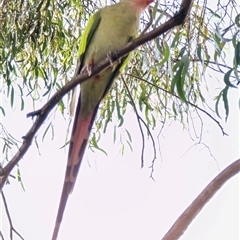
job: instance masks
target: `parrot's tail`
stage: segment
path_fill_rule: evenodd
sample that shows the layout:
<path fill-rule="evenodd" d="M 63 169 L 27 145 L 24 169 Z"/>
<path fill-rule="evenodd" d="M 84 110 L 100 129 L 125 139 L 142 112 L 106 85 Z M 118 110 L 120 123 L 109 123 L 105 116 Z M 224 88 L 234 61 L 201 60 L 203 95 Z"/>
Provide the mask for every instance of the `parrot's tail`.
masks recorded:
<path fill-rule="evenodd" d="M 81 116 L 79 116 L 80 108 L 80 100 L 79 100 L 75 116 L 70 143 L 68 157 L 68 161 L 63 188 L 60 202 L 56 221 L 53 235 L 52 240 L 56 240 L 60 226 L 63 216 L 65 207 L 70 193 L 72 192 L 77 176 L 84 154 L 88 141 L 92 126 L 96 116 L 99 104 L 96 106 L 94 112 L 84 119 L 81 119 Z"/>

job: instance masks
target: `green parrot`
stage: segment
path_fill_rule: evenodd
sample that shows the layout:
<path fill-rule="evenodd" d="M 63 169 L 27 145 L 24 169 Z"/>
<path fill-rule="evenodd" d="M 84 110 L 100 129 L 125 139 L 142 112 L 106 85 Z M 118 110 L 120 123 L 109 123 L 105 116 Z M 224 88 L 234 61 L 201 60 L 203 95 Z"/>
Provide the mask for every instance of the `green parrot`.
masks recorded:
<path fill-rule="evenodd" d="M 130 41 L 137 36 L 139 24 L 140 16 L 144 10 L 153 0 L 122 0 L 121 2 L 105 7 L 99 10 L 91 16 L 82 35 L 79 51 L 79 58 L 77 62 L 77 67 L 75 73 L 77 75 L 86 70 L 90 76 L 92 67 L 108 56 L 108 54 L 117 50 L 124 46 Z M 101 101 L 107 93 L 113 82 L 113 81 L 124 68 L 128 60 L 128 55 L 96 75 L 81 83 L 80 88 L 80 94 L 76 110 L 70 142 L 67 165 L 64 183 L 52 240 L 56 240 L 69 194 L 72 192 L 87 144 L 92 126 L 97 113 L 98 108 Z"/>

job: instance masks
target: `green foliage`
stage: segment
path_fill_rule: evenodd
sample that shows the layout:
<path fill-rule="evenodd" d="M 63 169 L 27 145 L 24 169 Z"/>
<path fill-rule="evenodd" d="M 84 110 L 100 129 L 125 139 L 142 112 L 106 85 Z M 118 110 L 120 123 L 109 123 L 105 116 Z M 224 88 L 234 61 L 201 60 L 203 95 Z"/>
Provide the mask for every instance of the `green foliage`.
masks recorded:
<path fill-rule="evenodd" d="M 19 100 L 16 95 L 21 98 L 20 110 L 24 109 L 24 98 L 26 101 L 26 95 L 31 97 L 34 102 L 44 96 L 49 96 L 59 88 L 65 84 L 64 80 L 69 71 L 75 63 L 75 52 L 78 47 L 80 30 L 84 22 L 79 20 L 85 16 L 85 12 L 82 6 L 71 1 L 55 1 L 44 0 L 40 1 L 3 1 L 0 11 L 1 20 L 0 23 L 0 67 L 1 77 L 5 82 L 4 86 L 7 91 L 7 95 L 10 99 L 11 106 Z"/>
<path fill-rule="evenodd" d="M 0 165 L 0 166 L 5 164 L 8 160 L 9 158 L 13 157 L 13 156 L 18 149 L 18 144 L 20 144 L 20 141 L 18 140 L 8 132 L 6 128 L 0 122 L 0 146 L 2 147 L 0 155 L 1 160 Z"/>
<path fill-rule="evenodd" d="M 117 117 L 120 127 L 123 123 L 124 118 L 119 115 L 120 111 L 118 105 L 123 112 L 122 116 L 131 105 L 135 104 L 141 115 L 144 119 L 148 127 L 154 129 L 159 121 L 164 124 L 167 120 L 173 119 L 182 122 L 183 126 L 189 121 L 191 111 L 198 111 L 197 107 L 202 107 L 213 116 L 222 117 L 218 108 L 224 108 L 225 112 L 225 119 L 227 120 L 230 110 L 231 105 L 228 101 L 228 95 L 232 88 L 237 88 L 239 81 L 239 61 L 240 57 L 239 42 L 239 15 L 237 15 L 240 9 L 233 1 L 224 7 L 220 6 L 214 10 L 197 2 L 194 3 L 189 17 L 183 26 L 174 29 L 162 36 L 142 46 L 135 52 L 130 64 L 128 66 L 128 73 L 126 77 L 127 85 L 130 90 L 134 102 L 127 96 L 128 94 L 120 79 L 115 84 L 111 92 L 106 99 L 102 107 L 98 123 L 105 122 L 104 131 L 106 131 L 106 127 L 113 115 L 115 108 L 109 108 L 109 106 L 116 106 Z M 169 4 L 167 11 L 155 5 L 153 12 L 154 21 L 153 28 L 157 27 L 166 21 L 169 16 L 173 16 L 174 10 L 176 6 Z M 212 74 L 217 76 L 219 80 L 218 87 L 219 91 L 215 93 L 214 101 L 209 100 L 208 83 Z M 215 104 L 215 112 L 207 105 L 211 105 Z M 227 9 L 233 9 L 230 16 Z M 147 23 L 148 16 L 143 16 Z M 107 120 L 105 121 L 106 112 L 108 112 Z M 229 61 L 229 55 L 233 57 Z M 116 137 L 116 133 L 114 133 L 114 140 Z"/>

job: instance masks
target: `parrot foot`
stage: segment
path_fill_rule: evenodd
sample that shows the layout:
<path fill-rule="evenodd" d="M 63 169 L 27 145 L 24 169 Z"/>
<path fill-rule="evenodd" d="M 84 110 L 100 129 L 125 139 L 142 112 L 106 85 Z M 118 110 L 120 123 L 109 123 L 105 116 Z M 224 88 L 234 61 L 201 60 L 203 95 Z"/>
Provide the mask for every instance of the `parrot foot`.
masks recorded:
<path fill-rule="evenodd" d="M 91 61 L 90 63 L 83 67 L 81 71 L 81 73 L 87 72 L 89 77 L 92 73 L 92 70 L 93 64 Z"/>
<path fill-rule="evenodd" d="M 109 52 L 107 55 L 107 57 L 110 63 L 111 67 L 115 66 L 114 65 L 114 61 L 112 60 L 118 58 L 118 52 L 116 51 L 114 52 Z M 117 60 L 118 64 L 122 61 L 120 59 Z"/>
<path fill-rule="evenodd" d="M 110 63 L 111 67 L 113 66 L 113 61 L 112 56 L 113 58 L 113 54 L 114 53 L 110 52 L 108 54 L 107 52 L 107 57 Z"/>

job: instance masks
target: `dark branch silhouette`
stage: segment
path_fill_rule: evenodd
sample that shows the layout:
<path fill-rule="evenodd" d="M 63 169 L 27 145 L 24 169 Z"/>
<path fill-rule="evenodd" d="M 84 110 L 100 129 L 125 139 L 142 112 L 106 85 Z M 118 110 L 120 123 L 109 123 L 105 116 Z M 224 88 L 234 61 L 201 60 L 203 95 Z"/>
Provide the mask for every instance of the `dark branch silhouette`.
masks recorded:
<path fill-rule="evenodd" d="M 3 201 L 3 203 L 6 213 L 9 223 L 10 227 L 10 240 L 13 240 L 13 231 L 20 239 L 24 240 L 24 239 L 20 234 L 14 227 L 11 219 L 10 213 L 8 208 L 6 199 L 4 194 L 3 191 L 1 193 Z M 0 237 L 1 235 L 2 239 L 4 239 L 2 234 L 0 231 Z"/>
<path fill-rule="evenodd" d="M 142 144 L 141 161 L 141 167 L 145 166 L 144 165 L 144 156 L 145 144 L 145 140 L 143 131 L 142 127 L 141 122 L 143 123 L 152 141 L 154 154 L 152 162 L 154 163 L 155 159 L 157 158 L 156 155 L 156 148 L 154 140 L 151 132 L 147 124 L 146 123 L 139 114 L 136 106 L 133 99 L 130 91 L 123 77 L 122 80 L 126 89 L 128 93 L 128 95 L 132 104 L 135 114 L 136 115 L 139 127 L 142 139 Z M 152 173 L 151 176 L 153 179 Z M 153 170 L 152 171 L 153 173 Z"/>

